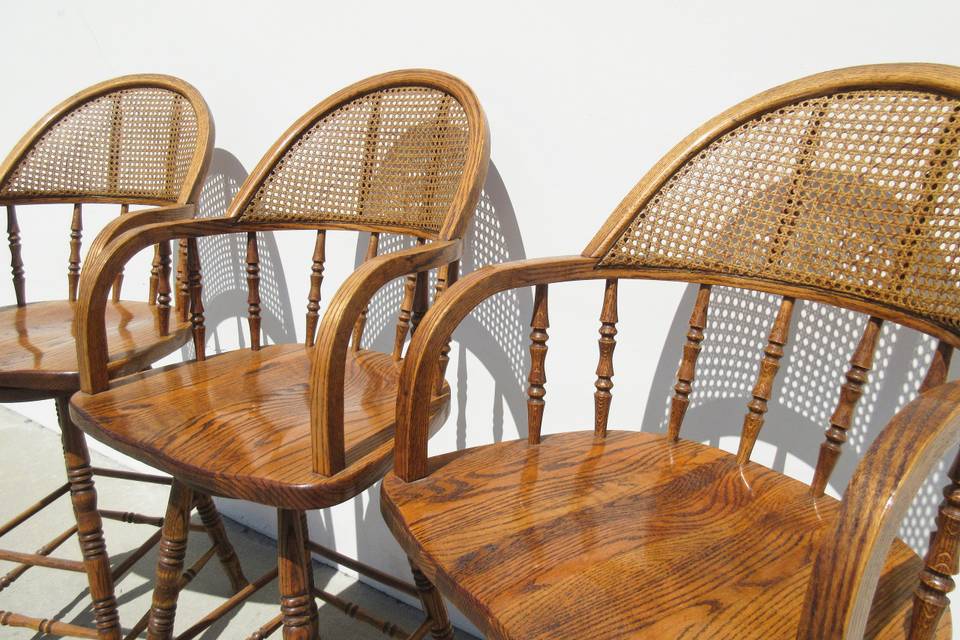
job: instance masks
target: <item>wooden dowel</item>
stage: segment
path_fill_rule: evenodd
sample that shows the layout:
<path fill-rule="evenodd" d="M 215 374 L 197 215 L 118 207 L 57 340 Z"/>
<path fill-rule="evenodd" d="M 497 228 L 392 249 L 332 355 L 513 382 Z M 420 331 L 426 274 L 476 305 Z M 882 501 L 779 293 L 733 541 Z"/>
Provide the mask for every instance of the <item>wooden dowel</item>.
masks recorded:
<path fill-rule="evenodd" d="M 121 292 L 124 275 L 124 271 L 123 266 L 121 266 L 115 278 L 112 289 L 112 300 L 115 302 L 119 302 L 121 296 Z M 120 208 L 120 216 L 126 215 L 129 211 L 129 204 L 122 204 Z"/>
<path fill-rule="evenodd" d="M 200 259 L 197 238 L 189 238 L 188 242 L 187 257 L 187 277 L 189 289 L 190 305 L 190 319 L 196 358 L 201 361 L 205 360 L 205 330 L 204 307 L 202 297 L 202 277 L 200 267 Z"/>
<path fill-rule="evenodd" d="M 408 640 L 422 640 L 430 630 L 432 623 L 432 619 L 428 618 L 423 621 L 407 639 Z"/>
<path fill-rule="evenodd" d="M 260 274 L 259 255 L 257 237 L 256 232 L 247 232 L 246 254 L 248 295 L 248 320 L 251 344 L 251 349 L 255 351 L 259 350 L 261 346 L 261 325 Z"/>
<path fill-rule="evenodd" d="M 837 405 L 830 419 L 830 425 L 825 434 L 825 439 L 821 446 L 811 486 L 811 493 L 816 497 L 822 496 L 847 438 L 847 432 L 851 425 L 856 405 L 862 395 L 873 362 L 874 354 L 884 320 L 871 316 L 850 360 L 850 366 L 845 375 L 845 381 L 842 385 Z"/>
<path fill-rule="evenodd" d="M 688 406 L 693 383 L 695 376 L 697 359 L 700 353 L 706 325 L 711 289 L 711 285 L 700 285 L 688 325 L 688 331 L 683 349 L 683 353 L 671 402 L 668 425 L 668 437 L 674 441 L 678 440 L 681 427 Z"/>
<path fill-rule="evenodd" d="M 176 300 L 175 304 L 176 308 L 178 321 L 184 323 L 189 321 L 189 287 L 187 271 L 188 251 L 188 243 L 187 239 L 180 239 L 178 242 L 178 251 L 176 285 Z"/>
<path fill-rule="evenodd" d="M 78 527 L 76 524 L 66 530 L 58 536 L 34 552 L 38 555 L 45 556 L 49 555 L 77 532 Z M 20 564 L 0 578 L 0 592 L 8 587 L 34 565 L 27 564 Z"/>
<path fill-rule="evenodd" d="M 31 629 L 46 634 L 57 636 L 88 638 L 96 640 L 99 636 L 97 629 L 53 620 L 32 617 L 11 612 L 0 611 L 0 625 L 14 627 Z"/>
<path fill-rule="evenodd" d="M 8 550 L 0 549 L 0 560 L 3 560 L 36 566 L 77 572 L 82 573 L 86 572 L 83 562 L 79 561 L 60 558 L 53 558 L 39 554 L 25 553 Z"/>
<path fill-rule="evenodd" d="M 68 265 L 68 299 L 74 303 L 77 299 L 80 271 L 80 254 L 82 239 L 82 205 L 79 203 L 74 204 L 70 230 L 70 251 Z"/>
<path fill-rule="evenodd" d="M 159 289 L 160 268 L 160 246 L 158 243 L 154 248 L 149 279 L 149 284 L 148 303 L 156 306 Z"/>
<path fill-rule="evenodd" d="M 399 361 L 402 356 L 402 352 L 410 326 L 416 286 L 416 274 L 408 274 L 404 281 L 404 291 L 395 332 L 395 337 L 392 356 L 395 361 Z"/>
<path fill-rule="evenodd" d="M 537 445 L 540 441 L 542 421 L 545 404 L 545 386 L 546 381 L 545 360 L 548 348 L 547 346 L 549 321 L 548 316 L 548 289 L 546 284 L 538 284 L 535 288 L 533 316 L 531 322 L 530 346 L 531 366 L 528 378 L 529 385 L 527 393 L 528 397 L 527 405 L 528 411 L 528 443 Z"/>
<path fill-rule="evenodd" d="M 312 541 L 307 541 L 306 545 L 309 550 L 337 563 L 347 567 L 382 584 L 413 597 L 418 597 L 418 592 L 414 585 L 401 580 L 354 559 Z"/>
<path fill-rule="evenodd" d="M 152 474 L 148 474 L 124 470 L 97 467 L 93 467 L 92 471 L 95 476 L 109 477 L 113 478 L 157 484 L 169 485 L 173 482 L 171 477 Z M 69 490 L 69 484 L 65 487 Z"/>
<path fill-rule="evenodd" d="M 598 342 L 599 358 L 596 373 L 594 400 L 595 407 L 595 434 L 602 436 L 606 434 L 608 420 L 612 396 L 613 383 L 612 378 L 614 374 L 613 359 L 616 342 L 618 316 L 617 301 L 618 279 L 608 279 L 605 283 L 603 303 L 600 318 L 601 323 Z"/>
<path fill-rule="evenodd" d="M 336 607 L 350 617 L 373 627 L 389 637 L 405 640 L 409 634 L 392 622 L 382 620 L 367 612 L 355 603 L 347 601 L 321 589 L 314 588 L 311 592 L 313 596 Z"/>
<path fill-rule="evenodd" d="M 247 640 L 264 640 L 274 633 L 282 625 L 283 614 L 278 614 L 268 622 L 259 628 L 249 636 L 248 635 Z"/>
<path fill-rule="evenodd" d="M 437 281 L 435 291 L 435 304 L 449 287 L 456 283 L 459 275 L 459 261 L 455 261 L 444 267 L 438 269 Z M 442 390 L 445 378 L 445 373 L 449 362 L 450 342 L 449 336 L 443 344 L 438 361 L 438 370 L 436 376 L 435 393 L 439 395 Z"/>
<path fill-rule="evenodd" d="M 352 349 L 357 352 L 360 348 L 369 308 L 366 304 L 361 311 L 354 327 L 352 338 Z M 364 262 L 368 261 L 376 257 L 379 243 L 379 232 L 371 232 L 365 257 Z"/>
<path fill-rule="evenodd" d="M 157 302 L 160 334 L 165 336 L 169 334 L 170 321 L 171 284 L 170 280 L 171 270 L 171 249 L 169 241 L 162 241 L 159 245 L 159 257 L 160 261 L 158 287 Z"/>
<path fill-rule="evenodd" d="M 764 423 L 767 406 L 788 338 L 790 322 L 794 305 L 794 298 L 785 295 L 782 300 L 768 339 L 760 365 L 756 382 L 752 392 L 753 397 L 748 403 L 748 412 L 744 419 L 737 457 L 738 464 L 744 464 L 748 462 L 759 433 Z"/>
<path fill-rule="evenodd" d="M 306 346 L 314 346 L 316 338 L 316 331 L 319 319 L 319 312 L 321 296 L 321 288 L 325 266 L 325 242 L 326 234 L 325 230 L 319 230 L 317 233 L 312 261 L 306 320 Z"/>
<path fill-rule="evenodd" d="M 157 527 L 161 527 L 164 519 L 161 517 L 148 516 L 133 512 L 126 512 L 110 510 L 99 510 L 101 517 L 107 519 L 133 524 L 140 524 L 149 525 Z"/>
<path fill-rule="evenodd" d="M 0 527 L 0 538 L 24 522 L 60 497 L 66 494 L 69 490 L 69 483 L 65 483 L 31 506 Z"/>
<path fill-rule="evenodd" d="M 21 307 L 26 305 L 25 290 L 25 272 L 22 257 L 22 250 L 20 230 L 17 219 L 15 207 L 12 205 L 7 205 L 7 231 L 9 248 L 11 256 L 11 269 L 17 305 Z"/>
<path fill-rule="evenodd" d="M 232 596 L 178 636 L 176 640 L 190 640 L 198 635 L 219 619 L 232 610 L 276 578 L 279 572 L 276 567 L 269 571 L 252 582 Z"/>

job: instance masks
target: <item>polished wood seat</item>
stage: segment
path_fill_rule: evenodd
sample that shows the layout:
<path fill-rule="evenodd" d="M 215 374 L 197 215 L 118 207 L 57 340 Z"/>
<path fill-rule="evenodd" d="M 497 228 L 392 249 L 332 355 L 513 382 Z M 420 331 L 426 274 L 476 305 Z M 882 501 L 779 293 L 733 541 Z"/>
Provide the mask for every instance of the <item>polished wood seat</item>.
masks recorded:
<path fill-rule="evenodd" d="M 185 365 L 173 366 L 126 377 L 108 391 L 92 395 L 80 393 L 73 397 L 74 415 L 80 427 L 102 441 L 213 494 L 258 501 L 268 491 L 281 507 L 304 510 L 319 502 L 339 503 L 383 476 L 392 460 L 396 395 L 400 363 L 387 354 L 365 350 L 348 352 L 345 366 L 344 411 L 346 468 L 336 475 L 324 476 L 313 472 L 310 442 L 310 413 L 309 378 L 314 349 L 297 343 L 229 352 Z M 446 393 L 434 399 L 433 414 L 441 422 L 449 400 Z M 221 454 L 211 457 L 211 450 Z"/>
<path fill-rule="evenodd" d="M 437 585 L 465 611 L 482 602 L 497 626 L 490 637 L 518 639 L 596 638 L 723 638 L 756 639 L 791 638 L 795 634 L 811 569 L 810 559 L 837 512 L 838 502 L 831 497 L 812 498 L 809 486 L 755 463 L 738 466 L 735 455 L 688 440 L 674 442 L 665 435 L 611 430 L 601 439 L 591 431 L 545 435 L 536 448 L 515 440 L 439 458 L 431 474 L 418 482 L 404 483 L 391 474 L 384 482 L 393 533 L 417 551 L 416 560 L 434 574 Z M 922 560 L 898 539 L 892 546 L 880 582 L 865 638 L 902 638 Z M 949 614 L 940 619 L 937 638 L 949 638 Z"/>
<path fill-rule="evenodd" d="M 0 326 L 9 327 L 0 338 L 0 386 L 65 392 L 79 389 L 79 380 L 74 327 L 75 301 L 57 300 L 28 303 L 24 306 L 11 306 L 0 308 Z M 189 340 L 191 324 L 174 318 L 166 335 L 160 333 L 160 313 L 157 306 L 145 302 L 127 301 L 109 302 L 106 309 L 106 320 L 111 375 L 135 372 L 178 348 Z"/>

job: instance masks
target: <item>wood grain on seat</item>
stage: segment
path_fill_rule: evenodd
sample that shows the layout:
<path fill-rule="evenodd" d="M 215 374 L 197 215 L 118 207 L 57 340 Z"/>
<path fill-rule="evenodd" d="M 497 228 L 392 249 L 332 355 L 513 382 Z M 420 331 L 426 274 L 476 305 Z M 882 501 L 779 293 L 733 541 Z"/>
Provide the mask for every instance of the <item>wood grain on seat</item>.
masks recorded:
<path fill-rule="evenodd" d="M 663 434 L 610 431 L 604 440 L 590 431 L 545 436 L 537 447 L 518 440 L 471 450 L 456 457 L 418 481 L 405 483 L 391 473 L 384 482 L 382 506 L 390 528 L 417 564 L 491 638 L 531 639 L 616 638 L 795 638 L 810 574 L 812 557 L 833 522 L 839 503 L 831 497 L 812 498 L 809 486 L 752 462 L 739 467 L 734 455 L 690 441 L 673 442 Z M 890 551 L 875 598 L 865 638 L 903 638 L 909 621 L 913 591 L 924 562 L 897 539 Z M 949 638 L 950 618 L 944 614 L 936 638 Z"/>
<path fill-rule="evenodd" d="M 341 502 L 366 488 L 386 472 L 392 459 L 396 389 L 400 363 L 387 354 L 369 351 L 350 351 L 346 358 L 344 412 L 347 470 L 329 477 L 314 473 L 311 462 L 309 381 L 313 350 L 301 344 L 286 344 L 226 353 L 201 361 L 172 366 L 125 378 L 108 391 L 92 395 L 80 393 L 73 397 L 74 416 L 81 428 L 113 446 L 216 495 L 262 501 L 267 494 L 284 508 L 303 509 Z M 432 402 L 439 421 L 450 397 L 448 391 Z"/>
<path fill-rule="evenodd" d="M 8 328 L 0 337 L 0 387 L 15 387 L 19 389 L 39 389 L 55 391 L 71 391 L 79 388 L 79 381 L 74 326 L 75 303 L 63 300 L 31 303 L 21 307 L 11 306 L 0 308 L 0 325 Z M 105 310 L 111 376 L 138 371 L 184 344 L 190 337 L 190 324 L 172 320 L 168 336 L 160 334 L 158 307 L 144 302 L 109 302 Z"/>

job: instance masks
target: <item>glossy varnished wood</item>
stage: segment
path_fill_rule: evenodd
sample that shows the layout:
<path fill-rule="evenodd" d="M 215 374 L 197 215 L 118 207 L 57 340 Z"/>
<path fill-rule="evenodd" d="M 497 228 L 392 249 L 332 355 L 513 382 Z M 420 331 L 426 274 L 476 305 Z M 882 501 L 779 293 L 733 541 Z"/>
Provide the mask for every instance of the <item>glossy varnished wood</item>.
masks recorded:
<path fill-rule="evenodd" d="M 592 431 L 546 435 L 536 447 L 519 440 L 465 452 L 416 483 L 404 483 L 391 474 L 383 484 L 384 514 L 392 531 L 412 558 L 490 638 L 532 639 L 591 638 L 792 638 L 796 633 L 811 569 L 809 561 L 837 513 L 838 502 L 828 497 L 813 499 L 807 486 L 757 464 L 738 465 L 733 455 L 690 441 L 671 442 L 665 435 L 611 431 L 601 440 Z M 921 560 L 899 541 L 894 544 L 881 575 L 877 601 L 882 604 L 868 623 L 866 638 L 902 638 Z M 943 621 L 937 638 L 949 638 L 949 623 Z"/>
<path fill-rule="evenodd" d="M 22 307 L 12 306 L 0 308 L 0 326 L 7 327 L 0 337 L 0 387 L 49 390 L 65 392 L 77 389 L 79 384 L 74 328 L 74 312 L 77 304 L 66 301 L 31 302 Z M 189 323 L 176 324 L 166 336 L 160 336 L 158 307 L 141 302 L 124 301 L 105 305 L 111 375 L 138 371 L 157 359 L 173 351 L 189 339 Z"/>
<path fill-rule="evenodd" d="M 346 470 L 329 478 L 313 472 L 311 464 L 309 374 L 314 351 L 298 343 L 225 353 L 200 362 L 151 371 L 125 378 L 104 393 L 74 395 L 72 409 L 74 418 L 83 429 L 119 449 L 215 495 L 269 502 L 293 509 L 307 509 L 336 504 L 362 491 L 385 473 L 391 458 L 398 365 L 388 354 L 367 351 L 349 352 L 346 362 L 344 407 Z M 443 418 L 449 394 L 444 394 L 432 404 L 438 422 Z"/>

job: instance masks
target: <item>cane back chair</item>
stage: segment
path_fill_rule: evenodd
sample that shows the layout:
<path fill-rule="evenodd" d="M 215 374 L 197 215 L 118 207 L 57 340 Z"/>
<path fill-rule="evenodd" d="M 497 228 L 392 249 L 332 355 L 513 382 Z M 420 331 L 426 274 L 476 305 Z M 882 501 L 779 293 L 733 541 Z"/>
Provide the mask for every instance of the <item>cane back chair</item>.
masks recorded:
<path fill-rule="evenodd" d="M 434 592 L 398 581 L 308 541 L 304 511 L 332 506 L 356 495 L 384 476 L 392 460 L 394 412 L 400 366 L 407 334 L 416 328 L 429 302 L 428 271 L 438 269 L 436 296 L 457 276 L 463 234 L 478 200 L 488 164 L 488 135 L 484 115 L 471 89 L 454 77 L 433 71 L 390 72 L 352 85 L 317 105 L 290 127 L 251 173 L 223 218 L 161 224 L 137 229 L 117 238 L 83 275 L 78 328 L 82 391 L 71 400 L 71 414 L 85 432 L 176 477 L 165 522 L 149 638 L 171 637 L 176 598 L 175 578 L 183 562 L 185 513 L 192 489 L 257 502 L 278 508 L 279 574 L 282 612 L 254 635 L 262 638 L 283 624 L 285 638 L 317 638 L 316 596 L 341 607 L 395 637 L 408 637 L 400 629 L 313 587 L 307 547 L 421 599 L 429 616 L 412 637 L 421 637 L 432 628 L 441 635 L 450 629 L 441 599 Z M 136 250 L 162 240 L 186 237 L 192 246 L 198 237 L 226 233 L 246 233 L 250 347 L 205 358 L 201 349 L 197 361 L 109 381 L 104 356 L 103 310 L 114 274 Z M 257 231 L 308 229 L 316 231 L 303 344 L 261 345 L 260 284 Z M 327 233 L 339 230 L 370 232 L 367 259 L 340 287 L 321 320 L 319 312 Z M 399 277 L 405 277 L 405 288 L 392 354 L 360 348 L 369 301 L 378 288 Z M 384 232 L 416 237 L 415 247 L 377 256 L 379 236 Z M 436 424 L 445 418 L 449 397 L 446 387 L 428 407 Z M 278 574 L 275 570 L 252 583 L 257 589 Z M 191 637 L 207 623 L 203 620 L 179 637 Z"/>
<path fill-rule="evenodd" d="M 951 589 L 960 535 L 960 474 L 955 466 L 925 562 L 894 536 L 900 519 L 933 464 L 960 439 L 960 386 L 945 381 L 951 350 L 960 344 L 960 280 L 956 272 L 960 185 L 960 69 L 930 64 L 862 66 L 820 74 L 767 91 L 724 112 L 682 141 L 638 183 L 579 256 L 524 261 L 488 267 L 465 277 L 430 310 L 407 352 L 398 402 L 396 466 L 382 484 L 382 512 L 395 536 L 424 574 L 491 638 L 913 638 L 949 638 L 946 592 Z M 527 438 L 430 458 L 426 450 L 429 422 L 425 399 L 436 387 L 436 362 L 456 324 L 481 302 L 498 291 L 534 284 Z M 791 310 L 799 297 L 869 314 L 823 441 L 811 486 L 750 461 L 789 334 Z M 608 430 L 617 324 L 618 281 L 625 278 L 677 280 L 700 284 L 678 372 L 666 433 Z M 745 412 L 737 455 L 679 437 L 703 340 L 710 340 L 708 302 L 714 284 L 782 295 Z M 593 430 L 540 436 L 545 400 L 549 283 L 594 279 L 603 281 Z M 862 460 L 840 501 L 823 494 L 869 372 L 880 325 L 897 322 L 939 338 L 939 346 L 918 398 L 893 417 Z"/>
<path fill-rule="evenodd" d="M 80 386 L 73 328 L 81 270 L 82 208 L 85 203 L 120 204 L 120 216 L 110 221 L 89 247 L 86 260 L 93 261 L 113 238 L 140 225 L 192 217 L 213 148 L 214 127 L 207 105 L 195 88 L 180 79 L 162 75 L 131 75 L 99 83 L 60 103 L 27 132 L 0 167 L 0 205 L 5 205 L 16 305 L 0 308 L 0 324 L 5 330 L 0 342 L 0 401 L 13 402 L 53 398 L 57 404 L 68 482 L 1 527 L 2 536 L 69 491 L 77 523 L 33 554 L 0 550 L 0 558 L 19 565 L 0 580 L 2 591 L 32 566 L 87 572 L 97 629 L 5 611 L 0 612 L 0 624 L 21 626 L 58 634 L 119 639 L 120 630 L 112 584 L 159 540 L 161 519 L 134 513 L 98 509 L 93 475 L 169 484 L 168 478 L 113 469 L 91 468 L 84 436 L 69 419 L 66 402 Z M 111 300 L 105 307 L 107 376 L 139 371 L 186 343 L 192 335 L 180 273 L 175 297 L 171 295 L 171 246 L 162 242 L 155 247 L 148 302 L 121 300 L 122 272 L 114 280 Z M 66 300 L 27 302 L 17 205 L 72 203 Z M 156 533 L 112 569 L 101 530 L 103 518 L 158 526 Z M 197 505 L 236 590 L 247 584 L 211 499 L 198 493 Z M 54 550 L 75 534 L 79 537 L 83 562 L 50 557 Z M 131 212 L 130 206 L 150 205 Z"/>

